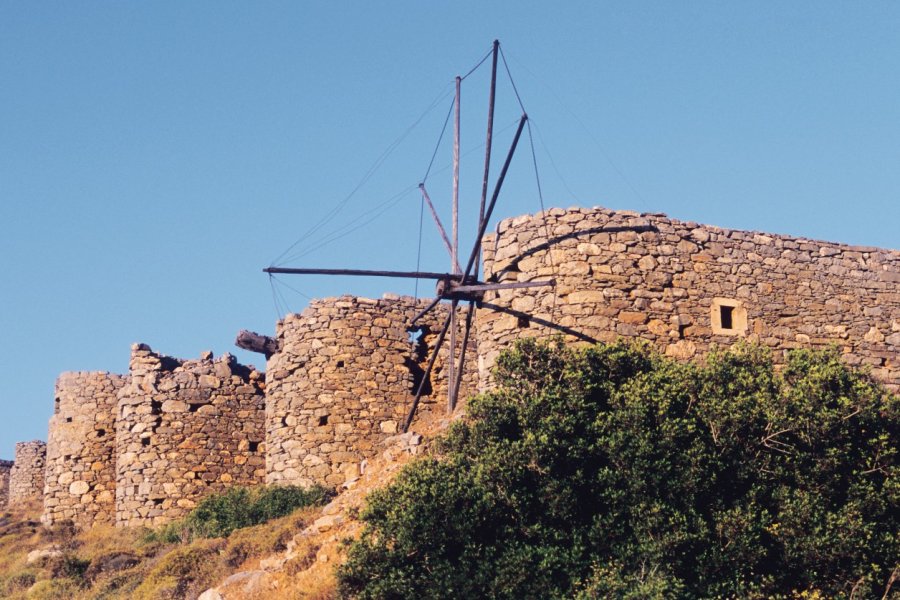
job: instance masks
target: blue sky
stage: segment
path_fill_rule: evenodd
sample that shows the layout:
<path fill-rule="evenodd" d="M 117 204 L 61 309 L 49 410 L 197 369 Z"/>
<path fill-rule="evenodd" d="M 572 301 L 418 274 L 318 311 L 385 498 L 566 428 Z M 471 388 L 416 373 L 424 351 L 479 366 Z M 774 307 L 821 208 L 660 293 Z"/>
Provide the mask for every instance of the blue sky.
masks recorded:
<path fill-rule="evenodd" d="M 900 4 L 892 2 L 457 2 L 5 2 L 0 5 L 0 237 L 0 416 L 0 457 L 11 458 L 15 441 L 46 437 L 56 375 L 66 370 L 126 371 L 131 342 L 142 341 L 167 354 L 193 358 L 206 348 L 261 365 L 261 357 L 236 351 L 231 342 L 241 327 L 271 333 L 278 315 L 269 280 L 261 271 L 300 237 L 292 266 L 414 269 L 417 259 L 420 202 L 414 188 L 424 174 L 446 114 L 452 77 L 468 71 L 499 37 L 532 125 L 539 172 L 547 206 L 595 205 L 667 213 L 674 218 L 866 245 L 900 248 Z M 466 79 L 463 91 L 463 241 L 470 244 L 480 183 L 486 68 Z M 296 278 L 277 283 L 289 310 L 303 309 L 307 297 L 415 291 L 409 281 Z M 539 210 L 527 137 L 513 164 L 496 215 L 503 217 Z M 495 174 L 520 111 L 505 78 L 498 92 Z M 448 219 L 450 146 L 444 140 L 427 185 Z M 427 219 L 420 266 L 436 271 L 448 262 Z M 366 180 L 315 236 L 303 235 Z M 366 179 L 372 164 L 424 113 L 422 119 Z M 325 245 L 330 232 L 349 234 Z"/>

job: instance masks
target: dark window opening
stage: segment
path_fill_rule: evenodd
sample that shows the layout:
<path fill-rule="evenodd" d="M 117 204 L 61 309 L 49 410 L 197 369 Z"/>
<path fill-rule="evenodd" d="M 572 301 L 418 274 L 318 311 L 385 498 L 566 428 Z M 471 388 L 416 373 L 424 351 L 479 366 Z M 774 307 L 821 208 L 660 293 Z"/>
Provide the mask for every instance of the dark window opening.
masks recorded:
<path fill-rule="evenodd" d="M 162 408 L 162 402 L 159 401 L 151 400 L 151 415 L 157 415 L 161 414 Z"/>
<path fill-rule="evenodd" d="M 101 429 L 97 430 L 97 437 L 100 438 L 105 436 L 106 434 L 106 430 L 104 429 Z"/>
<path fill-rule="evenodd" d="M 258 452 L 259 442 L 257 441 L 250 441 L 249 444 L 249 451 L 252 452 Z"/>
<path fill-rule="evenodd" d="M 61 398 L 57 397 L 54 400 L 54 414 L 58 414 L 60 409 L 60 399 Z"/>
<path fill-rule="evenodd" d="M 730 306 L 726 306 L 722 305 L 724 306 L 720 306 L 720 320 L 722 329 L 733 329 L 733 315 L 734 307 Z"/>
<path fill-rule="evenodd" d="M 682 340 L 685 339 L 685 331 L 688 325 L 680 324 L 678 326 L 678 338 Z"/>
<path fill-rule="evenodd" d="M 189 412 L 193 413 L 197 412 L 202 405 L 203 404 L 189 404 Z"/>
<path fill-rule="evenodd" d="M 145 438 L 142 438 L 141 440 L 142 446 L 149 446 L 151 441 L 149 437 Z"/>
<path fill-rule="evenodd" d="M 406 328 L 409 335 L 409 342 L 412 346 L 412 356 L 404 358 L 404 364 L 411 374 L 412 392 L 414 394 L 418 391 L 420 386 L 422 386 L 422 395 L 430 395 L 432 392 L 432 387 L 430 379 L 425 379 L 425 371 L 423 366 L 429 357 L 429 347 L 426 339 L 430 331 L 428 327 L 424 325 L 419 325 Z"/>
<path fill-rule="evenodd" d="M 328 424 L 328 415 L 323 415 L 318 417 L 318 426 L 324 426 Z"/>
<path fill-rule="evenodd" d="M 529 316 L 524 315 L 518 317 L 517 324 L 519 328 L 529 328 L 531 320 Z"/>
<path fill-rule="evenodd" d="M 339 360 L 338 362 L 337 360 L 336 367 L 338 368 L 342 368 L 345 366 L 345 362 L 343 360 Z"/>
<path fill-rule="evenodd" d="M 156 506 L 162 505 L 164 499 L 160 498 L 156 498 L 154 499 L 153 500 L 153 504 Z"/>
<path fill-rule="evenodd" d="M 73 420 L 73 418 L 71 417 L 67 417 L 66 420 L 67 423 L 71 423 Z"/>
<path fill-rule="evenodd" d="M 425 379 L 425 370 L 416 362 L 409 358 L 406 358 L 404 362 L 406 367 L 410 372 L 412 377 L 412 393 L 416 393 L 421 385 L 423 386 L 422 395 L 425 396 L 432 394 L 432 387 L 430 379 L 431 378 Z"/>

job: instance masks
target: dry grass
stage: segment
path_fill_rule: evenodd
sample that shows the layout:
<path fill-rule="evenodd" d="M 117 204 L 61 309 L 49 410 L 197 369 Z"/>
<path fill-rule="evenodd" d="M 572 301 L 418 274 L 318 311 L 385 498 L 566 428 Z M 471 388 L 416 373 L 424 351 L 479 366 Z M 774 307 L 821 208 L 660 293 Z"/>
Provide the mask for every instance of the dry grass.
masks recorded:
<path fill-rule="evenodd" d="M 226 539 L 198 540 L 188 544 L 144 543 L 146 530 L 100 526 L 79 533 L 62 523 L 49 529 L 39 523 L 40 505 L 35 503 L 0 513 L 0 598 L 11 600 L 63 599 L 68 600 L 157 600 L 193 597 L 235 572 L 258 568 L 260 559 L 285 550 L 287 543 L 317 517 L 320 509 L 307 508 L 259 526 L 238 530 Z M 62 556 L 26 564 L 27 554 L 33 550 L 55 548 L 62 551 Z M 277 594 L 268 597 L 296 597 Z"/>
<path fill-rule="evenodd" d="M 165 600 L 193 597 L 236 572 L 259 569 L 261 559 L 283 553 L 289 541 L 294 540 L 293 557 L 278 571 L 267 574 L 256 591 L 245 592 L 234 585 L 227 590 L 227 600 L 333 600 L 338 597 L 335 567 L 343 562 L 346 547 L 339 540 L 357 537 L 361 527 L 356 517 L 369 492 L 388 483 L 412 456 L 402 455 L 389 458 L 377 457 L 370 461 L 370 468 L 353 489 L 347 491 L 335 500 L 329 514 L 342 513 L 346 520 L 335 528 L 314 535 L 297 535 L 323 514 L 321 508 L 306 508 L 264 524 L 234 531 L 227 539 L 199 540 L 189 544 L 146 542 L 145 530 L 99 526 L 78 534 L 62 525 L 47 531 L 38 521 L 42 506 L 36 503 L 0 513 L 0 598 L 11 600 Z M 63 565 L 50 559 L 27 566 L 26 557 L 30 551 L 55 545 L 64 551 Z M 432 417 L 417 423 L 416 431 L 428 434 L 443 430 L 447 425 L 447 418 Z M 72 570 L 72 566 L 87 565 L 87 569 Z M 127 561 L 116 566 L 115 560 Z"/>

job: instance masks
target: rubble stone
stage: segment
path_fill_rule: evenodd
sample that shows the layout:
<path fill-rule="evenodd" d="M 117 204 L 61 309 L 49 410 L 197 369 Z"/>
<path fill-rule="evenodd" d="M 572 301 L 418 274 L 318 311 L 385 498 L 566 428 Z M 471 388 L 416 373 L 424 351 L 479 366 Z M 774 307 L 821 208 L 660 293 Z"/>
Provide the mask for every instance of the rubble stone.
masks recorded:
<path fill-rule="evenodd" d="M 267 482 L 277 484 L 340 486 L 360 476 L 360 463 L 380 452 L 379 443 L 401 430 L 439 333 L 450 309 L 440 304 L 418 321 L 419 332 L 407 331 L 412 318 L 427 306 L 427 301 L 401 297 L 373 300 L 345 296 L 314 300 L 302 314 L 289 315 L 276 327 L 281 350 L 268 360 L 267 371 L 274 374 L 267 388 Z M 446 410 L 448 345 L 443 344 L 417 411 L 417 416 Z M 459 396 L 464 399 L 475 387 L 477 353 L 473 335 L 469 341 L 465 371 Z M 461 341 L 465 316 L 460 312 L 458 337 Z"/>
<path fill-rule="evenodd" d="M 159 525 L 185 515 L 201 498 L 233 486 L 261 484 L 265 478 L 265 378 L 253 369 L 239 364 L 228 353 L 215 360 L 208 351 L 198 360 L 182 360 L 158 354 L 142 343 L 132 346 L 129 378 L 118 394 L 118 418 L 116 424 L 116 461 L 115 516 L 117 526 Z"/>

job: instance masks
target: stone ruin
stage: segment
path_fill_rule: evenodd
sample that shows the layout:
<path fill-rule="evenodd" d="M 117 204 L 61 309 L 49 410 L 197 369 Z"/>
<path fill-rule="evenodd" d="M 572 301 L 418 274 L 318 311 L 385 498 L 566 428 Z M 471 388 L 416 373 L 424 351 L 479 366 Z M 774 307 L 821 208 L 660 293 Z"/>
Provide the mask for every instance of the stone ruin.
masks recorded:
<path fill-rule="evenodd" d="M 4 460 L 0 460 L 0 507 L 6 507 L 9 499 L 9 486 L 10 472 L 13 465 L 13 461 Z"/>
<path fill-rule="evenodd" d="M 46 451 L 46 444 L 42 441 L 37 440 L 16 443 L 14 463 L 10 471 L 8 505 L 13 506 L 31 501 L 42 499 L 44 486 L 44 474 Z"/>
<path fill-rule="evenodd" d="M 0 499 L 5 471 L 9 473 L 9 504 L 44 495 L 46 524 L 69 518 L 78 524 L 157 525 L 184 515 L 202 497 L 233 485 L 286 484 L 339 486 L 357 478 L 366 459 L 401 428 L 449 307 L 441 304 L 410 331 L 409 322 L 427 302 L 393 295 L 377 300 L 345 296 L 315 300 L 300 314 L 290 314 L 277 324 L 276 338 L 267 340 L 267 375 L 236 363 L 230 355 L 186 360 L 159 355 L 143 344 L 133 346 L 129 374 L 69 373 L 60 375 L 46 453 L 46 478 L 43 442 L 19 443 L 13 468 L 0 464 Z M 562 335 L 571 342 L 610 341 L 620 337 L 645 339 L 670 356 L 688 361 L 747 337 L 772 348 L 777 361 L 788 348 L 838 346 L 847 364 L 866 367 L 891 390 L 900 390 L 900 252 L 705 226 L 651 214 L 593 208 L 548 211 L 505 220 L 484 240 L 484 281 L 495 282 L 557 281 L 555 286 L 486 292 L 469 345 L 460 398 L 490 386 L 490 371 L 499 353 L 520 337 Z M 447 353 L 444 346 L 429 380 L 416 419 L 446 418 Z"/>
<path fill-rule="evenodd" d="M 44 511 L 42 520 L 47 526 L 63 520 L 69 520 L 80 526 L 113 522 L 115 511 L 115 456 L 117 395 L 126 382 L 126 377 L 102 372 L 75 372 L 60 374 L 55 387 L 54 415 L 50 418 L 44 485 Z"/>
<path fill-rule="evenodd" d="M 119 413 L 116 424 L 116 525 L 154 525 L 174 519 L 186 513 L 203 497 L 236 485 L 256 485 L 265 482 L 265 375 L 251 368 L 239 364 L 228 353 L 216 359 L 208 351 L 198 360 L 181 360 L 155 353 L 147 345 L 135 344 L 132 349 L 128 382 L 118 392 Z"/>
<path fill-rule="evenodd" d="M 485 240 L 484 261 L 485 280 L 507 282 L 556 278 L 557 287 L 507 290 L 487 295 L 484 302 L 502 311 L 479 310 L 478 341 L 481 386 L 488 385 L 490 369 L 498 353 L 519 337 L 564 334 L 570 341 L 612 340 L 618 337 L 647 339 L 668 355 L 685 360 L 700 356 L 715 346 L 728 347 L 741 337 L 756 340 L 779 352 L 793 348 L 837 345 L 849 365 L 866 367 L 891 390 L 900 388 L 900 251 L 854 246 L 769 234 L 725 229 L 678 221 L 661 215 L 596 209 L 551 209 L 545 213 L 504 220 Z"/>
<path fill-rule="evenodd" d="M 281 350 L 268 359 L 267 418 L 267 483 L 307 485 L 315 483 L 335 487 L 359 476 L 362 461 L 377 452 L 381 442 L 401 430 L 441 327 L 450 309 L 441 305 L 421 319 L 413 332 L 408 329 L 412 318 L 429 303 L 409 297 L 374 300 L 345 296 L 315 300 L 300 314 L 289 315 L 277 325 L 277 338 Z M 449 381 L 446 370 L 449 353 L 445 344 L 437 359 L 416 414 L 420 418 L 436 411 L 444 414 Z M 471 359 L 460 386 L 460 398 L 475 391 L 476 370 Z M 476 357 L 474 337 L 469 340 L 468 357 Z"/>

